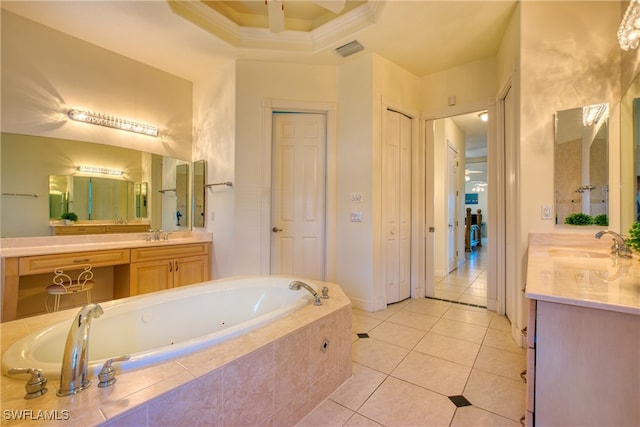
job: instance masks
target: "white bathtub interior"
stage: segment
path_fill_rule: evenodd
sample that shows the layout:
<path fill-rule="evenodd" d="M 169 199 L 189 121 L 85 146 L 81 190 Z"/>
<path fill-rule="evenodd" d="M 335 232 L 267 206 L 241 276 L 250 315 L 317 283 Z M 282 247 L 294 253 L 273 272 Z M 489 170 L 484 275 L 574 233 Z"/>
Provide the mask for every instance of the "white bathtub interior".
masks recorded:
<path fill-rule="evenodd" d="M 308 304 L 312 299 L 308 292 L 290 290 L 287 285 L 296 278 L 267 277 L 254 277 L 228 280 L 216 280 L 169 291 L 135 297 L 103 304 L 104 314 L 91 322 L 89 345 L 90 371 L 96 374 L 107 359 L 129 354 L 130 360 L 118 363 L 122 370 L 129 370 L 174 358 L 244 333 L 282 317 Z M 72 318 L 21 338 L 2 355 L 2 373 L 15 366 L 36 366 L 46 375 L 59 375 L 63 351 Z M 299 278 L 317 290 L 317 286 L 311 281 Z"/>

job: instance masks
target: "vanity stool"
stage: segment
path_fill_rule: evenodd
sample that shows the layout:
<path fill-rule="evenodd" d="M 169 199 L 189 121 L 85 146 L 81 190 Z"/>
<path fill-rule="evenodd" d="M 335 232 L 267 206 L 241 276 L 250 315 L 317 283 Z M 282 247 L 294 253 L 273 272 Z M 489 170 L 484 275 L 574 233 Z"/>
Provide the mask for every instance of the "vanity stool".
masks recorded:
<path fill-rule="evenodd" d="M 45 302 L 45 307 L 47 312 L 51 311 L 48 302 L 49 296 L 54 296 L 54 301 L 53 312 L 59 311 L 60 299 L 61 296 L 82 292 L 86 292 L 87 300 L 88 305 L 91 301 L 91 290 L 95 284 L 93 277 L 92 266 L 89 264 L 78 264 L 69 266 L 57 267 L 54 271 L 55 275 L 53 279 L 53 284 L 46 287 L 47 295 Z M 83 270 L 73 280 L 70 274 L 64 271 L 81 269 Z"/>

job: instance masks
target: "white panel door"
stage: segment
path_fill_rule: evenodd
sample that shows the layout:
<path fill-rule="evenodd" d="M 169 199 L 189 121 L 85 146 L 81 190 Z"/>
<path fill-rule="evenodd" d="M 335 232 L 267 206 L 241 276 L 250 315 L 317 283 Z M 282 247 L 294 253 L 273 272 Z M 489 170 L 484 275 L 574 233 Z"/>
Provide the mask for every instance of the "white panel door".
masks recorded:
<path fill-rule="evenodd" d="M 411 119 L 403 114 L 389 110 L 385 110 L 385 123 L 383 139 L 382 172 L 383 181 L 382 210 L 383 238 L 383 279 L 386 287 L 387 297 L 387 303 L 393 303 L 410 297 L 411 217 Z"/>
<path fill-rule="evenodd" d="M 325 252 L 325 205 L 326 117 L 322 114 L 282 113 L 273 113 L 272 195 L 271 274 L 292 275 L 324 280 Z"/>
<path fill-rule="evenodd" d="M 458 212 L 458 205 L 457 201 L 458 197 L 458 153 L 452 147 L 448 145 L 447 186 L 447 269 L 449 273 L 457 268 L 457 248 Z"/>

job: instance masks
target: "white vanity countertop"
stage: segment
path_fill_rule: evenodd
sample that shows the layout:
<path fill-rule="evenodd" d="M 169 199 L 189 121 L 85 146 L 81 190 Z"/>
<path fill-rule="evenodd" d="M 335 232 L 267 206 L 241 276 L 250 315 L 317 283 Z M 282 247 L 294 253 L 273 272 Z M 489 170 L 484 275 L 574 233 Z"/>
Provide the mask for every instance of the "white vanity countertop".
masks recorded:
<path fill-rule="evenodd" d="M 610 256 L 612 240 L 610 235 L 603 236 L 600 240 L 596 239 L 595 234 L 532 233 L 529 237 L 526 291 L 526 297 L 531 299 L 640 315 L 640 259 L 635 253 L 633 259 L 626 260 Z"/>
<path fill-rule="evenodd" d="M 101 234 L 73 236 L 55 236 L 8 238 L 0 239 L 0 258 L 8 258 L 15 257 L 88 251 L 173 245 L 206 242 L 212 242 L 212 234 L 208 232 L 175 231 L 168 233 L 168 240 L 150 241 L 145 240 L 151 233 L 135 233 Z"/>

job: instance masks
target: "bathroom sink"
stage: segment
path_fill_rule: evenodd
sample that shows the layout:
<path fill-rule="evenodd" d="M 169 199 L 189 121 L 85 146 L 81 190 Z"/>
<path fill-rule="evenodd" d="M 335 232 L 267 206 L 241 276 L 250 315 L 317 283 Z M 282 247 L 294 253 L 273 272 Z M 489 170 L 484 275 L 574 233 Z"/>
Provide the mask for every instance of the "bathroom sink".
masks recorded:
<path fill-rule="evenodd" d="M 573 249 L 563 249 L 549 249 L 548 252 L 550 255 L 566 257 L 581 258 L 609 258 L 611 255 L 607 253 L 597 252 L 585 250 Z"/>

